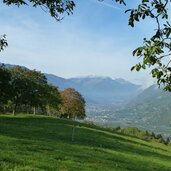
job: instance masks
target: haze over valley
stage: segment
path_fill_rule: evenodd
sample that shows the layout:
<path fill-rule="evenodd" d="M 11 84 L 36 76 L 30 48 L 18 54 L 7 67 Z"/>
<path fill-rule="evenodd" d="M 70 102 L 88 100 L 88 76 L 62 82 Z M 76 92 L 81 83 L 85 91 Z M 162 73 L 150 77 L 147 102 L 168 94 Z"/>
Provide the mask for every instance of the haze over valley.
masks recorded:
<path fill-rule="evenodd" d="M 74 88 L 82 94 L 86 101 L 86 120 L 94 121 L 94 123 L 109 127 L 114 127 L 119 126 L 123 127 L 132 126 L 140 127 L 139 128 L 160 133 L 166 137 L 170 136 L 171 120 L 171 114 L 170 116 L 171 108 L 171 104 L 170 106 L 171 98 L 171 94 L 167 92 L 163 92 L 163 90 L 159 89 L 157 85 L 152 85 L 145 89 L 144 90 L 143 86 L 134 84 L 121 78 L 113 79 L 109 77 L 99 76 L 88 76 L 71 78 L 67 79 L 51 74 L 44 74 L 47 78 L 48 82 L 56 86 L 61 90 L 68 88 Z M 8 67 L 14 67 L 15 65 L 4 64 Z"/>
<path fill-rule="evenodd" d="M 171 104 L 171 95 L 169 92 L 165 92 L 156 85 L 153 85 L 145 89 L 143 89 L 141 85 L 136 85 L 123 79 L 116 79 L 114 80 L 109 77 L 91 76 L 84 77 L 80 78 L 76 78 L 66 79 L 50 74 L 46 74 L 48 81 L 53 84 L 58 86 L 62 90 L 68 87 L 72 87 L 76 89 L 85 97 L 87 105 L 86 106 L 87 119 L 99 124 L 102 124 L 107 127 L 112 126 L 112 127 L 121 126 L 125 127 L 128 126 L 135 126 L 145 130 L 154 131 L 158 133 L 161 133 L 166 136 L 170 136 L 171 120 Z"/>

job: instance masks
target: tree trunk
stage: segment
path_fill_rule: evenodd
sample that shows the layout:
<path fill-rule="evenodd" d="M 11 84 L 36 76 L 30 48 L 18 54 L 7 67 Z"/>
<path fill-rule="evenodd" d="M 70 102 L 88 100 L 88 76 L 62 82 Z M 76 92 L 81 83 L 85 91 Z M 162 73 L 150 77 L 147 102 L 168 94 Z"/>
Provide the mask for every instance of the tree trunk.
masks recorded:
<path fill-rule="evenodd" d="M 4 112 L 5 114 L 6 112 L 6 108 L 5 104 L 3 108 Z"/>
<path fill-rule="evenodd" d="M 50 108 L 48 104 L 47 109 L 47 115 L 50 116 L 51 116 Z"/>
<path fill-rule="evenodd" d="M 34 115 L 36 115 L 36 107 L 34 107 L 33 111 L 34 109 Z"/>
<path fill-rule="evenodd" d="M 72 135 L 72 141 L 74 141 L 75 128 L 75 123 L 73 124 Z"/>
<path fill-rule="evenodd" d="M 13 116 L 17 115 L 16 114 L 16 109 L 17 105 L 15 104 L 13 107 Z"/>

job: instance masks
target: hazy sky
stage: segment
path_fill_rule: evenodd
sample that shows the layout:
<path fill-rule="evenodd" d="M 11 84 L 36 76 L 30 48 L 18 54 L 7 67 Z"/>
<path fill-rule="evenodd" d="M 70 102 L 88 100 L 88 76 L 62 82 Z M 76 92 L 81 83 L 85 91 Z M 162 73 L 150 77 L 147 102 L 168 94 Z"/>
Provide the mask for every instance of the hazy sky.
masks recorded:
<path fill-rule="evenodd" d="M 143 37 L 147 36 L 151 31 L 152 23 L 148 21 L 145 23 L 139 24 L 133 29 L 128 26 L 128 15 L 124 13 L 125 7 L 119 5 L 109 0 L 101 3 L 96 0 L 75 0 L 77 5 L 72 16 L 67 16 L 61 22 L 57 22 L 39 8 L 35 9 L 27 6 L 19 8 L 13 6 L 8 7 L 0 3 L 0 34 L 6 33 L 9 45 L 9 47 L 2 53 L 0 53 L 0 61 L 5 63 L 23 65 L 31 69 L 41 70 L 42 72 L 51 73 L 64 78 L 91 75 L 96 75 L 109 76 L 113 78 L 117 78 L 119 77 L 138 83 L 142 83 L 144 84 L 150 81 L 149 75 L 149 71 L 140 73 L 130 72 L 130 67 L 138 62 L 136 58 L 132 56 L 132 51 L 138 46 L 142 44 Z M 127 8 L 132 7 L 135 1 L 132 1 Z"/>

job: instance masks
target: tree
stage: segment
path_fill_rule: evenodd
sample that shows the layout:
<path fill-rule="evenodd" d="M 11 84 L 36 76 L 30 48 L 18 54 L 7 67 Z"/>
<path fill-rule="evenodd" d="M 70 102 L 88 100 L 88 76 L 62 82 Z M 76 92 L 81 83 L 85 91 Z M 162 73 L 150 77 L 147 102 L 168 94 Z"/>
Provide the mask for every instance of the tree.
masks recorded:
<path fill-rule="evenodd" d="M 18 66 L 16 67 L 10 68 L 9 70 L 11 74 L 11 78 L 10 83 L 11 88 L 8 93 L 11 97 L 10 98 L 10 102 L 12 103 L 13 115 L 15 115 L 16 111 L 16 109 L 18 105 L 27 104 L 28 100 L 28 96 L 29 88 L 30 88 L 26 79 L 25 75 L 24 75 L 27 70 L 28 69 L 26 69 Z"/>
<path fill-rule="evenodd" d="M 52 85 L 48 84 L 47 79 L 44 74 L 35 70 L 30 70 L 26 68 L 18 66 L 16 67 L 7 68 L 4 66 L 0 66 L 0 110 L 2 111 L 4 106 L 6 105 L 6 111 L 13 111 L 13 115 L 15 115 L 17 109 L 18 112 L 24 112 L 22 111 L 29 113 L 33 111 L 35 115 L 36 113 L 36 108 L 40 112 L 51 114 L 51 110 L 53 113 L 57 113 L 59 109 L 59 105 L 61 102 L 60 94 L 57 87 L 56 87 Z"/>
<path fill-rule="evenodd" d="M 62 104 L 60 108 L 61 117 L 65 117 L 70 119 L 74 119 L 77 118 L 81 119 L 85 118 L 86 114 L 85 116 L 85 101 L 81 94 L 74 89 L 72 88 L 68 88 L 61 92 Z"/>
<path fill-rule="evenodd" d="M 74 89 L 72 88 L 68 88 L 61 92 L 62 103 L 60 107 L 60 113 L 61 117 L 72 119 L 77 119 L 75 118 L 81 119 L 85 118 L 85 101 L 81 94 Z M 75 122 L 73 122 L 73 124 L 71 140 L 74 141 L 76 125 L 75 126 Z"/>
<path fill-rule="evenodd" d="M 25 81 L 26 81 L 29 88 L 28 87 L 27 94 L 27 104 L 34 108 L 34 114 L 36 114 L 36 108 L 45 106 L 46 94 L 48 93 L 47 88 L 47 80 L 44 74 L 35 70 L 26 70 L 25 74 L 24 72 Z"/>
<path fill-rule="evenodd" d="M 0 103 L 3 108 L 4 106 L 10 98 L 10 94 L 8 93 L 11 87 L 10 86 L 10 82 L 9 84 L 11 77 L 10 73 L 2 64 L 0 67 Z"/>
<path fill-rule="evenodd" d="M 60 92 L 59 92 L 57 87 L 50 84 L 48 84 L 46 88 L 46 92 L 47 92 L 45 96 L 45 101 L 47 110 L 47 114 L 53 115 L 56 114 L 54 115 L 58 114 L 59 108 L 60 103 L 61 105 L 61 99 Z"/>
<path fill-rule="evenodd" d="M 8 93 L 6 93 L 10 95 L 10 102 L 12 105 L 13 111 L 13 115 L 15 115 L 17 107 L 23 105 L 28 105 L 32 107 L 34 107 L 34 114 L 36 111 L 36 107 L 42 107 L 45 103 L 45 95 L 47 92 L 47 88 L 46 90 L 47 84 L 47 80 L 44 74 L 41 73 L 34 70 L 33 71 L 19 66 L 15 67 L 13 67 L 8 69 L 11 74 L 10 87 L 11 87 Z"/>

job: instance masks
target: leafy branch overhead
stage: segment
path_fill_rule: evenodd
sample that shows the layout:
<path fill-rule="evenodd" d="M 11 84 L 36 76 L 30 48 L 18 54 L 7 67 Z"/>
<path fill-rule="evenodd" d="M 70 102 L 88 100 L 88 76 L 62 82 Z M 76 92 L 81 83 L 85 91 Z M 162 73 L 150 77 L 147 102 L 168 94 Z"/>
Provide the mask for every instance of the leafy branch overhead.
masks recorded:
<path fill-rule="evenodd" d="M 142 62 L 139 63 L 132 67 L 131 71 L 132 70 L 136 69 L 138 71 L 142 69 L 146 69 L 148 67 L 152 68 L 151 69 L 151 73 L 153 77 L 157 78 L 157 83 L 160 85 L 164 86 L 164 90 L 169 91 L 171 91 L 171 65 L 170 67 L 171 59 L 170 57 L 171 53 L 171 25 L 169 21 L 169 15 L 170 1 L 168 0 L 151 0 L 153 1 L 146 0 L 142 0 L 142 2 L 138 5 L 137 9 L 130 9 L 125 12 L 130 12 L 129 25 L 132 27 L 134 27 L 135 22 L 139 22 L 141 20 L 145 20 L 147 17 L 151 19 L 156 22 L 156 26 L 154 29 L 154 35 L 153 35 L 148 39 L 144 38 L 144 45 L 139 47 L 133 51 L 133 55 L 139 57 L 137 58 L 142 58 Z"/>
<path fill-rule="evenodd" d="M 74 1 L 70 0 L 4 0 L 3 2 L 7 5 L 15 5 L 19 7 L 19 6 L 24 5 L 30 5 L 36 8 L 37 7 L 39 7 L 46 12 L 49 12 L 51 16 L 57 20 L 58 21 L 62 19 L 60 14 L 67 13 L 67 15 L 68 15 L 72 14 L 73 10 L 75 6 L 75 5 Z"/>
<path fill-rule="evenodd" d="M 75 7 L 75 4 L 73 0 L 5 0 L 2 2 L 9 6 L 10 5 L 15 5 L 19 7 L 22 5 L 30 5 L 36 8 L 36 7 L 40 7 L 43 11 L 47 12 L 54 18 L 58 21 L 60 21 L 63 17 L 60 16 L 65 13 L 68 15 L 73 14 L 73 11 Z M 115 1 L 121 4 L 122 4 L 126 5 L 124 1 L 125 0 L 113 0 Z M 100 1 L 104 1 L 102 0 L 97 0 Z"/>
<path fill-rule="evenodd" d="M 62 15 L 62 14 L 66 14 L 68 15 L 72 14 L 74 9 L 75 5 L 74 1 L 70 0 L 3 0 L 3 2 L 4 4 L 9 6 L 11 5 L 15 5 L 19 7 L 22 5 L 30 5 L 36 8 L 37 7 L 39 7 L 44 11 L 48 13 L 54 18 L 58 21 L 59 21 L 63 18 Z M 8 45 L 6 39 L 6 35 L 2 35 L 1 37 L 0 35 L 0 52 L 4 50 Z"/>
<path fill-rule="evenodd" d="M 6 38 L 6 35 L 2 35 L 1 37 L 0 35 L 0 52 L 4 50 L 8 45 Z"/>

